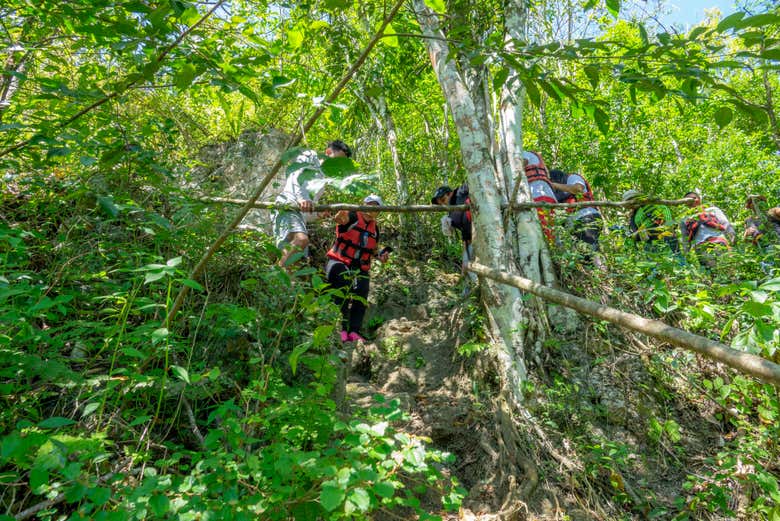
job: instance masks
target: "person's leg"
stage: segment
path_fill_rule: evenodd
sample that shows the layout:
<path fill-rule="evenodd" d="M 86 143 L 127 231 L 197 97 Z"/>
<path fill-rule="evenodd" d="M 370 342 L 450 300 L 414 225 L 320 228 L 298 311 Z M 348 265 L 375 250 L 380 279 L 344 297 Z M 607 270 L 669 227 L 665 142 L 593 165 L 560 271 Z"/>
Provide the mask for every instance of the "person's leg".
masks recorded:
<path fill-rule="evenodd" d="M 278 264 L 281 267 L 286 267 L 288 260 L 294 253 L 305 250 L 309 243 L 308 231 L 303 217 L 300 212 L 286 211 L 281 211 L 274 214 L 273 232 L 276 242 L 277 247 L 282 250 L 282 254 Z"/>
<path fill-rule="evenodd" d="M 278 264 L 281 267 L 286 267 L 289 258 L 296 253 L 305 251 L 309 243 L 309 236 L 305 233 L 299 232 L 295 232 L 288 235 L 285 247 L 284 247 L 283 252 Z"/>
<path fill-rule="evenodd" d="M 368 273 L 360 273 L 356 277 L 352 286 L 351 293 L 355 298 L 351 298 L 351 306 L 349 314 L 349 330 L 350 336 L 359 335 L 367 307 L 367 300 L 369 292 L 370 280 Z M 356 340 L 360 338 L 352 338 Z"/>
<path fill-rule="evenodd" d="M 335 290 L 332 295 L 333 301 L 340 309 L 342 317 L 341 323 L 342 335 L 342 340 L 346 341 L 346 334 L 349 330 L 349 317 L 350 299 L 349 297 L 351 281 L 350 273 L 346 265 L 340 262 L 330 259 L 326 265 L 325 271 L 327 280 Z"/>

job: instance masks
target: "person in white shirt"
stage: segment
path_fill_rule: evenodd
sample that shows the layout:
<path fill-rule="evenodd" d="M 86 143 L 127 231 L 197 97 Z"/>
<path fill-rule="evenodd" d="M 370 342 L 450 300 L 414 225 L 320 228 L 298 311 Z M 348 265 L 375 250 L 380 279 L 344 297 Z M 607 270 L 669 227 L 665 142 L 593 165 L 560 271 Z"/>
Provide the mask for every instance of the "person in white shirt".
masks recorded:
<path fill-rule="evenodd" d="M 322 195 L 325 187 L 324 176 L 321 167 L 321 161 L 314 150 L 305 150 L 293 162 L 301 166 L 288 175 L 284 189 L 276 198 L 276 203 L 280 204 L 297 205 L 300 210 L 277 210 L 273 217 L 273 234 L 275 238 L 277 247 L 283 251 L 278 263 L 279 267 L 285 267 L 291 255 L 297 252 L 306 251 L 309 243 L 309 235 L 306 223 L 318 217 L 313 211 L 314 206 Z M 352 151 L 342 140 L 336 140 L 328 143 L 325 153 L 326 157 L 352 157 Z"/>
<path fill-rule="evenodd" d="M 730 250 L 736 235 L 734 228 L 724 213 L 716 206 L 703 207 L 700 194 L 692 191 L 685 194 L 684 198 L 690 198 L 689 207 L 697 209 L 695 213 L 682 219 L 679 226 L 682 237 L 683 248 L 686 253 L 691 250 L 696 252 L 701 264 L 710 269 L 715 267 L 719 254 L 717 250 L 722 249 Z"/>

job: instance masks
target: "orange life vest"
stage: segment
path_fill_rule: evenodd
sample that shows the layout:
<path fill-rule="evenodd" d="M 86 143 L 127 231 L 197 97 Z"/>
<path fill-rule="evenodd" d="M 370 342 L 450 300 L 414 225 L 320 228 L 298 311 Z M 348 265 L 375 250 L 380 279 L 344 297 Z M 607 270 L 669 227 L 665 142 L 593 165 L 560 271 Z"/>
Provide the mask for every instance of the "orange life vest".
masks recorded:
<path fill-rule="evenodd" d="M 378 229 L 375 220 L 366 221 L 362 212 L 356 212 L 357 220 L 353 223 L 343 232 L 338 232 L 341 225 L 337 225 L 336 232 L 336 241 L 326 255 L 330 258 L 342 262 L 351 268 L 359 266 L 362 271 L 369 271 L 371 259 L 376 250 L 378 241 Z"/>
<path fill-rule="evenodd" d="M 539 159 L 539 164 L 532 165 L 528 163 L 525 167 L 525 171 L 526 177 L 529 183 L 534 181 L 543 180 L 549 182 L 549 173 L 541 156 L 536 152 L 529 151 L 529 153 L 534 155 Z"/>
<path fill-rule="evenodd" d="M 702 212 L 695 216 L 687 219 L 684 226 L 689 243 L 692 242 L 698 231 L 701 225 L 704 225 L 711 228 L 723 231 L 726 229 L 726 226 L 720 222 L 714 214 L 709 212 Z"/>

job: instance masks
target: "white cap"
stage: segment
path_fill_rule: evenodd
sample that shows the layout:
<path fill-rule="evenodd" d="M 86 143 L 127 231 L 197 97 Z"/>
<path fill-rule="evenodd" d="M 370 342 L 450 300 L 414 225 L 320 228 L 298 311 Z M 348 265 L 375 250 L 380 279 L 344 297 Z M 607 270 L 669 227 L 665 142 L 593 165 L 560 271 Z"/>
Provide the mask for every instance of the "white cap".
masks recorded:
<path fill-rule="evenodd" d="M 364 198 L 363 203 L 364 204 L 377 203 L 375 204 L 382 206 L 383 202 L 379 195 L 373 194 L 372 194 Z"/>
<path fill-rule="evenodd" d="M 641 193 L 637 190 L 633 189 L 629 189 L 623 193 L 621 197 L 622 201 L 627 201 L 635 198 L 641 195 Z"/>

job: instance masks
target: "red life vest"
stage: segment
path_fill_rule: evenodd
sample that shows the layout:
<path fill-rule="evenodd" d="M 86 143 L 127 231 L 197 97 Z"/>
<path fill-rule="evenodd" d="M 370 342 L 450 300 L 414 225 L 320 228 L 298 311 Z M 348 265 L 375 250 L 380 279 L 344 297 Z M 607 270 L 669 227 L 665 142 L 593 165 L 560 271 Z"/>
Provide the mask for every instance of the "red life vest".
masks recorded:
<path fill-rule="evenodd" d="M 564 200 L 559 202 L 566 203 L 571 203 L 581 201 L 594 201 L 593 193 L 588 181 L 584 177 L 580 175 L 585 183 L 585 190 L 580 194 L 569 194 Z M 579 208 L 572 207 L 565 210 L 570 213 L 578 210 Z"/>
<path fill-rule="evenodd" d="M 702 225 L 715 229 L 723 231 L 726 229 L 726 226 L 720 222 L 714 214 L 709 212 L 702 212 L 695 216 L 687 219 L 684 226 L 686 231 L 687 237 L 689 242 L 692 242 L 699 229 Z M 709 241 L 713 243 L 717 241 Z M 724 240 L 723 242 L 727 244 Z"/>
<path fill-rule="evenodd" d="M 328 257 L 343 263 L 351 268 L 357 264 L 362 271 L 369 271 L 371 259 L 377 249 L 378 232 L 376 220 L 366 221 L 362 212 L 356 212 L 357 220 L 353 223 L 343 232 L 338 232 L 341 225 L 337 225 L 336 241 L 332 247 L 327 253 Z"/>
<path fill-rule="evenodd" d="M 526 163 L 525 170 L 526 177 L 529 183 L 533 181 L 543 180 L 549 182 L 549 173 L 542 158 L 538 153 L 529 151 L 529 153 L 534 155 L 539 159 L 539 164 L 532 165 Z"/>

